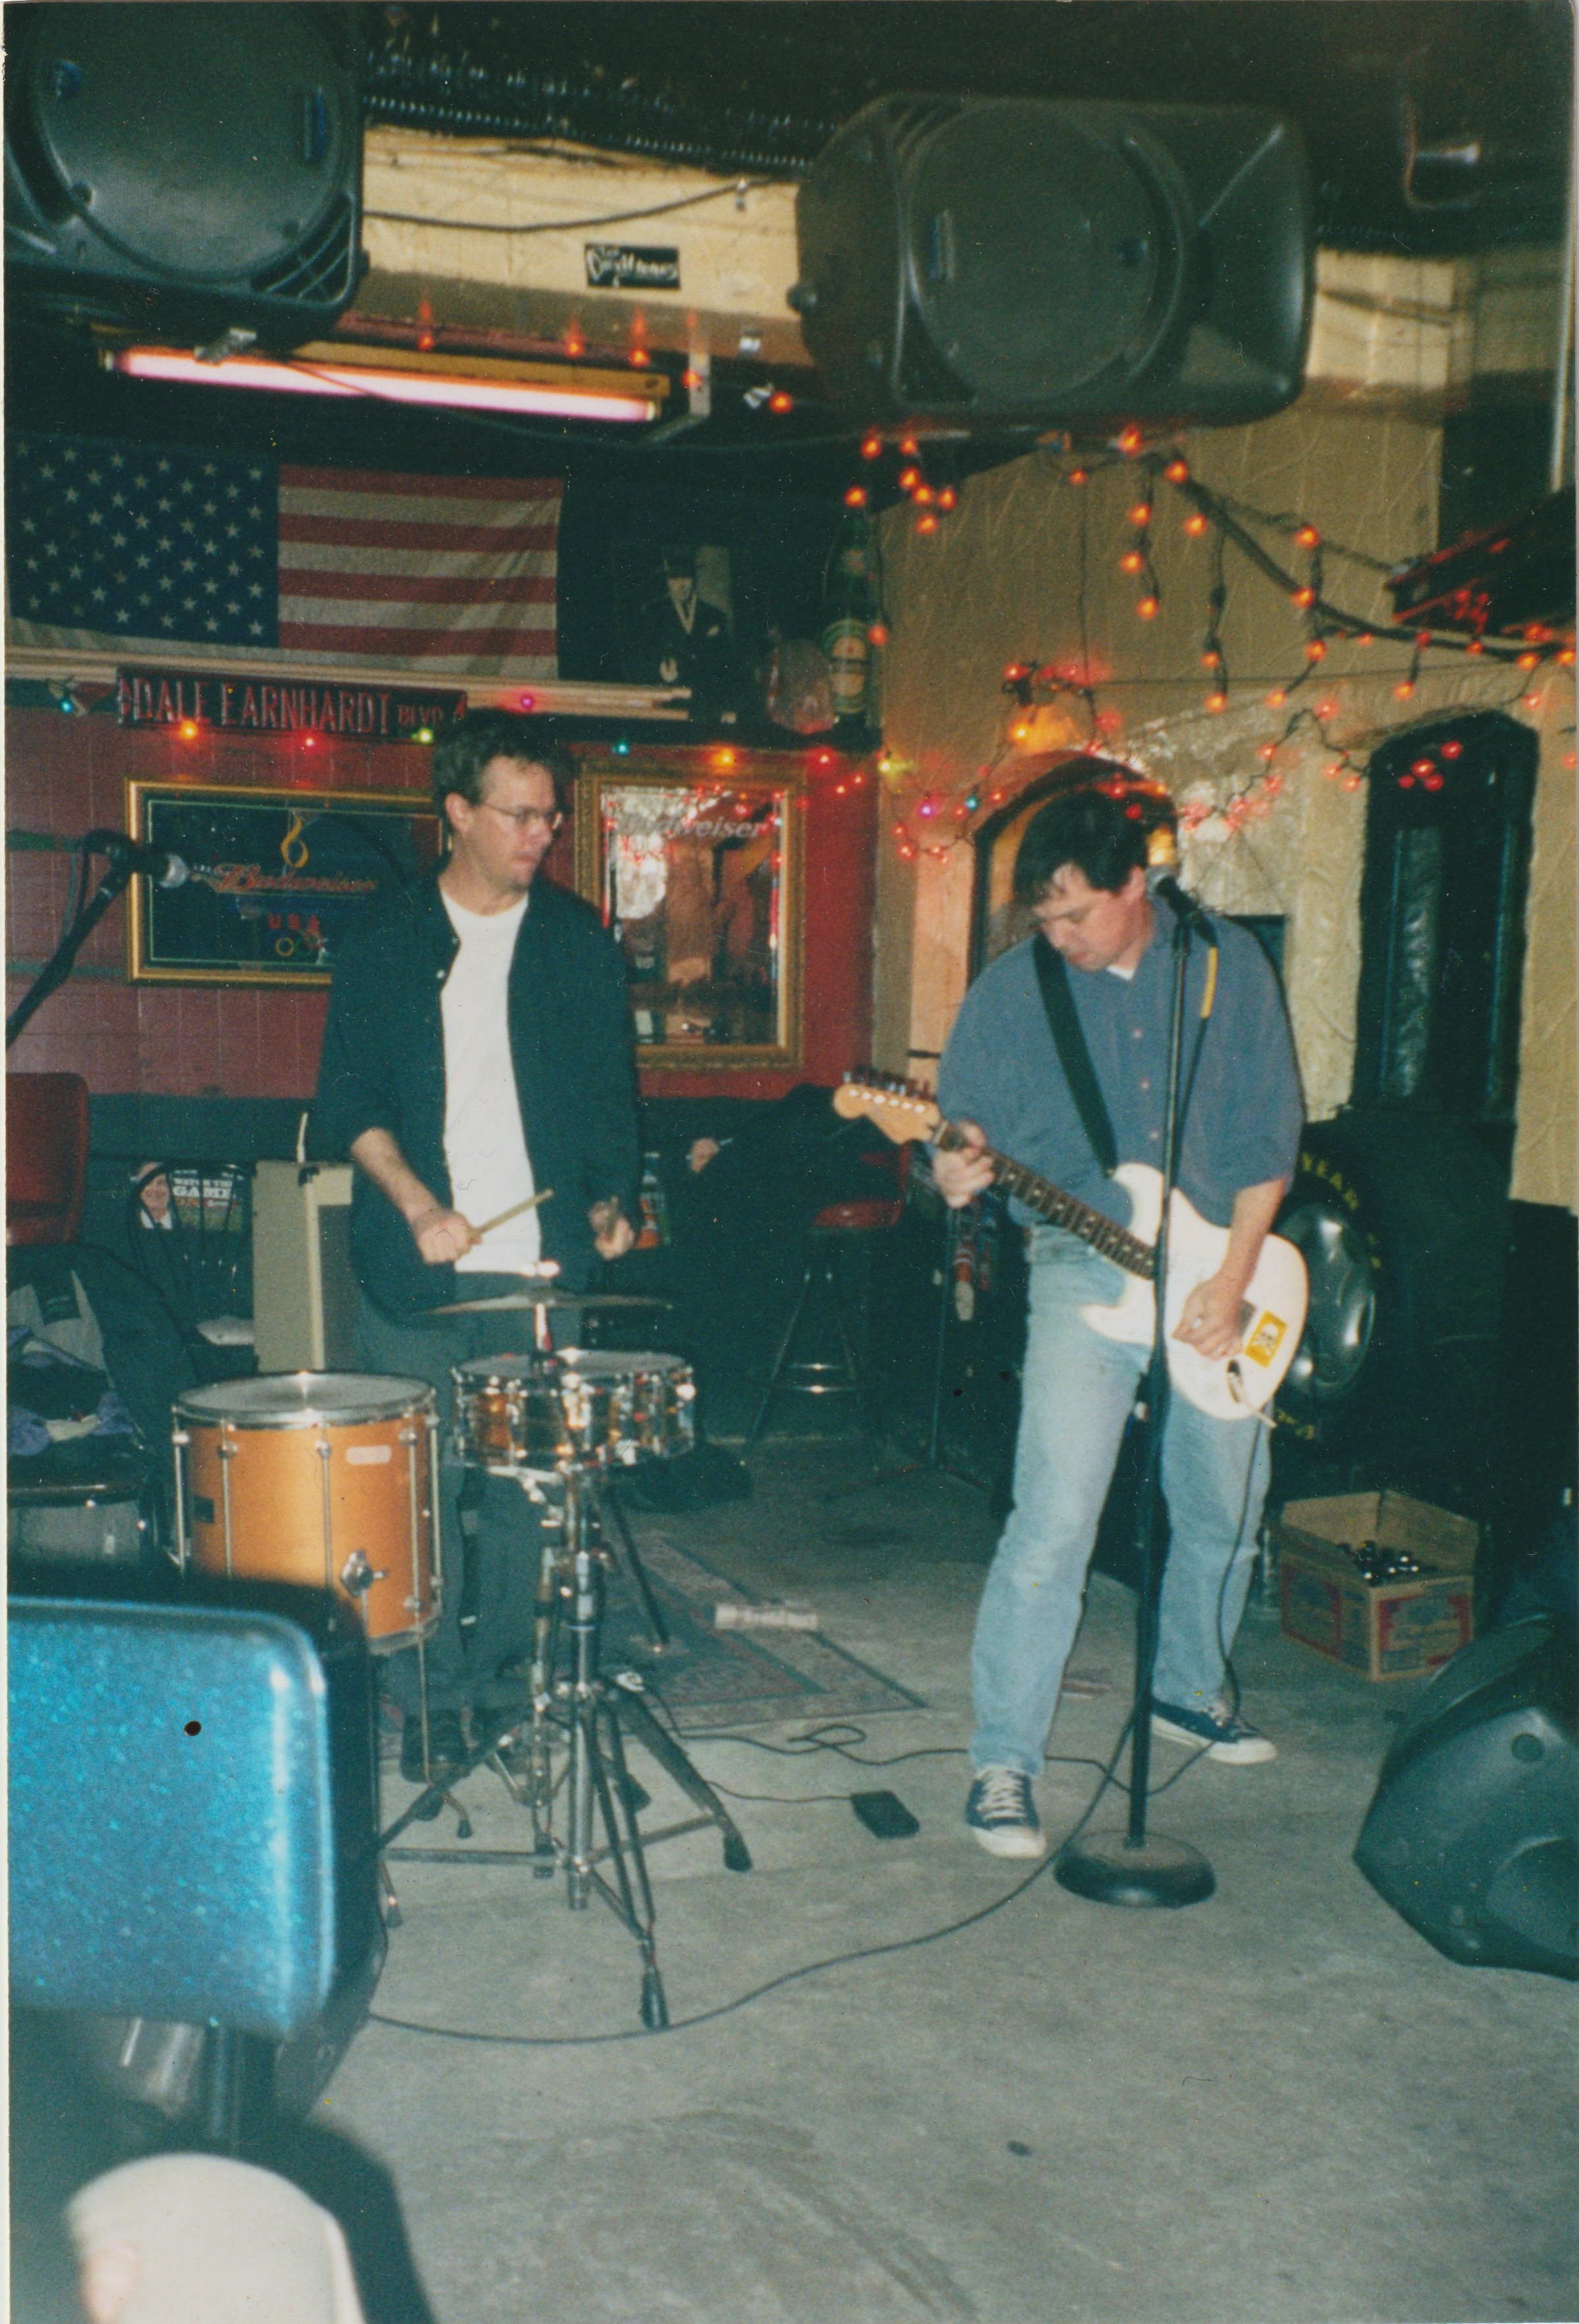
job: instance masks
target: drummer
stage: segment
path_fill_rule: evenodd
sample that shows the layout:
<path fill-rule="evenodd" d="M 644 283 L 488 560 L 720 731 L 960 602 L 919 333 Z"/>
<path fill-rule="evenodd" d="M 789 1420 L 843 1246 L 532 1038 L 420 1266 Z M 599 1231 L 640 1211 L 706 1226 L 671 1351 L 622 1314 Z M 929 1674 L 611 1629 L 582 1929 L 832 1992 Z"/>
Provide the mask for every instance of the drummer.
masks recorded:
<path fill-rule="evenodd" d="M 371 1372 L 419 1378 L 434 1385 L 448 1416 L 453 1364 L 531 1346 L 531 1314 L 439 1316 L 438 1307 L 521 1290 L 542 1261 L 557 1263 L 559 1289 L 583 1288 L 598 1257 L 615 1259 L 631 1248 L 640 1156 L 628 1008 L 622 958 L 593 909 L 540 874 L 570 798 L 575 763 L 545 720 L 484 709 L 466 717 L 433 749 L 433 796 L 448 848 L 438 873 L 381 898 L 348 936 L 333 976 L 314 1113 L 314 1150 L 355 1162 L 350 1249 L 359 1291 L 357 1359 Z M 427 1648 L 429 1769 L 449 1775 L 466 1758 L 463 1716 L 470 1713 L 475 1744 L 493 1740 L 525 1707 L 525 1683 L 509 1667 L 528 1652 L 538 1553 L 528 1500 L 514 1483 L 471 1481 L 449 1449 L 447 1430 L 443 1503 L 446 1584 L 440 1625 Z M 404 1651 L 385 1661 L 387 1688 L 404 1716 L 401 1771 L 413 1782 L 423 1775 L 418 1656 Z"/>

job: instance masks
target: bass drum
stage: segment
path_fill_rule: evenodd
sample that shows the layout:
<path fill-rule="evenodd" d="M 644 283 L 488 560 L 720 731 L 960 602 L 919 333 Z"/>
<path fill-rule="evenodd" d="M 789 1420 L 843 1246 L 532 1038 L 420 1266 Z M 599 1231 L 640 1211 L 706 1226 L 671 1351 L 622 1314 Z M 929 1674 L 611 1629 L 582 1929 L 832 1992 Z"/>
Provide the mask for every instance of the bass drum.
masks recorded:
<path fill-rule="evenodd" d="M 1505 1171 L 1494 1152 L 1455 1120 L 1402 1111 L 1351 1112 L 1306 1129 L 1297 1173 L 1275 1226 L 1304 1256 L 1310 1283 L 1307 1331 L 1277 1399 L 1279 1470 L 1299 1489 L 1319 1471 L 1388 1470 L 1377 1482 L 1421 1487 L 1438 1499 L 1448 1478 L 1473 1493 L 1495 1427 L 1491 1400 L 1501 1317 L 1507 1212 Z"/>

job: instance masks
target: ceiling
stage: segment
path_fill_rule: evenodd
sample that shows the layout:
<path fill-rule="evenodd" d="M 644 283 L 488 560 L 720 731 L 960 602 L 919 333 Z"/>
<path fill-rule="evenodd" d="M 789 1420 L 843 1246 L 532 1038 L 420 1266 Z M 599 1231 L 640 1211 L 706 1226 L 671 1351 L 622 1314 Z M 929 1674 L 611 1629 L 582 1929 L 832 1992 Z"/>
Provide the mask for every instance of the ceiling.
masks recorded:
<path fill-rule="evenodd" d="M 902 89 L 1268 105 L 1298 122 L 1311 156 L 1320 241 L 1329 246 L 1444 257 L 1522 241 L 1560 242 L 1565 213 L 1574 33 L 1568 0 L 573 0 L 573 4 L 362 5 L 358 9 L 366 115 L 444 134 L 554 138 L 714 169 L 787 177 L 804 172 L 837 124 L 881 94 Z M 246 443 L 285 458 L 486 473 L 547 472 L 664 487 L 838 495 L 851 475 L 850 427 L 805 394 L 782 429 L 731 405 L 698 437 L 627 446 L 596 426 L 514 427 L 450 414 L 349 411 L 300 397 L 225 395 L 106 377 L 83 343 L 39 337 L 21 318 L 13 321 L 7 388 L 12 422 L 143 438 Z M 951 456 L 961 473 L 1013 455 L 1014 438 L 963 444 Z"/>
<path fill-rule="evenodd" d="M 1562 238 L 1572 95 L 1573 16 L 1566 0 L 667 0 L 490 5 L 448 0 L 442 5 L 364 7 L 365 100 L 369 116 L 451 134 L 551 136 L 729 171 L 801 175 L 841 121 L 882 94 L 903 90 L 1270 106 L 1297 122 L 1312 156 L 1319 239 L 1329 245 L 1417 254 L 1462 254 L 1501 243 Z"/>

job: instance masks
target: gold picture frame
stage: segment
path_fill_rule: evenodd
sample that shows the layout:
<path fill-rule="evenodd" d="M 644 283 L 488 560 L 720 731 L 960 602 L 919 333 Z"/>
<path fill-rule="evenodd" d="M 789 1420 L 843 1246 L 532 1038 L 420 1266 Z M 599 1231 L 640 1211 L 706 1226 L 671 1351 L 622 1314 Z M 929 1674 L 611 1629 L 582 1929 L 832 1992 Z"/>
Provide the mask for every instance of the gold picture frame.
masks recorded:
<path fill-rule="evenodd" d="M 804 863 L 804 788 L 802 778 L 759 752 L 709 751 L 588 757 L 578 773 L 576 820 L 577 890 L 599 908 L 625 955 L 639 1065 L 665 1070 L 799 1070 L 802 1055 L 802 936 Z"/>
<path fill-rule="evenodd" d="M 330 982 L 337 943 L 352 918 L 387 886 L 423 876 L 438 862 L 439 822 L 426 794 L 313 790 L 258 786 L 128 780 L 125 787 L 126 829 L 134 840 L 179 859 L 184 876 L 167 887 L 139 872 L 128 891 L 128 976 L 131 982 L 323 988 Z"/>

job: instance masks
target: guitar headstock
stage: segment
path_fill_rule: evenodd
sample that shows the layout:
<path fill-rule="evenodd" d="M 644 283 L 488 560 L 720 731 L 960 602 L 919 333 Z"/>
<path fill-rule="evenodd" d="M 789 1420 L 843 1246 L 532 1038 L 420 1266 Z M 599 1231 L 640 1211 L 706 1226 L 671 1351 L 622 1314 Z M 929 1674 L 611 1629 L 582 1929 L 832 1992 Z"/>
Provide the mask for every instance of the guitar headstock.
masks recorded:
<path fill-rule="evenodd" d="M 834 1110 L 844 1119 L 869 1118 L 884 1135 L 897 1144 L 934 1139 L 944 1120 L 938 1107 L 929 1095 L 911 1083 L 861 1068 L 833 1092 Z"/>

